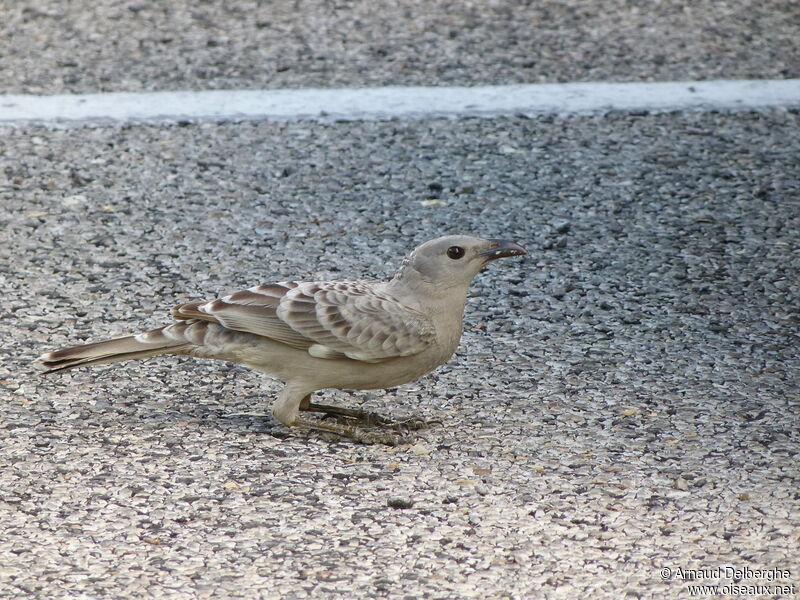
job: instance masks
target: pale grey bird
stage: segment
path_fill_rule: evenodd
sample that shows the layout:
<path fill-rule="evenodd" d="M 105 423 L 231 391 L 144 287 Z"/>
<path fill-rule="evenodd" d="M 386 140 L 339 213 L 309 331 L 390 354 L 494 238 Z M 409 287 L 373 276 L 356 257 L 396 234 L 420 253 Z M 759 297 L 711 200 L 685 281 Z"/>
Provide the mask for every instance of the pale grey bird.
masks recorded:
<path fill-rule="evenodd" d="M 357 280 L 335 281 L 284 282 L 261 285 L 208 302 L 195 301 L 172 308 L 175 323 L 136 335 L 57 350 L 40 356 L 47 373 L 88 365 L 109 363 L 164 354 L 185 355 L 231 361 L 262 371 L 286 383 L 272 407 L 272 415 L 284 425 L 323 430 L 362 441 L 392 443 L 393 436 L 377 435 L 352 426 L 300 418 L 299 411 L 311 411 L 355 419 L 370 419 L 364 411 L 311 403 L 311 393 L 326 388 L 366 390 L 393 387 L 417 379 L 450 359 L 459 344 L 468 286 L 475 275 L 489 262 L 499 258 L 524 255 L 527 250 L 514 242 L 457 235 L 441 237 L 424 243 L 407 256 L 392 280 L 382 282 Z M 383 418 L 372 418 L 372 422 L 387 423 Z"/>

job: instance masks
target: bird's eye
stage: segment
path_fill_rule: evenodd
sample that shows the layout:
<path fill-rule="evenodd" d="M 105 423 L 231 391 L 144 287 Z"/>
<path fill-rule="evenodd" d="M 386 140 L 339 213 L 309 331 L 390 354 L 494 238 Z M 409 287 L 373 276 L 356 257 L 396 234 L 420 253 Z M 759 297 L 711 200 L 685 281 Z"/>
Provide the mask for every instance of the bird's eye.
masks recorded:
<path fill-rule="evenodd" d="M 446 253 L 448 257 L 454 260 L 460 259 L 465 255 L 465 251 L 462 247 L 458 246 L 453 246 L 448 248 Z"/>

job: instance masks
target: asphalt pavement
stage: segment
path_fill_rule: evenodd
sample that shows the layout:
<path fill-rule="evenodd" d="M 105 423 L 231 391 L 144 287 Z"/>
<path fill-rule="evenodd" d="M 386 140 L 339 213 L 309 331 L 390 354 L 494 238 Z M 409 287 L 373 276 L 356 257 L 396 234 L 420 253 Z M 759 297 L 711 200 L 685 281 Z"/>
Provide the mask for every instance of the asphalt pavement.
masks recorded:
<path fill-rule="evenodd" d="M 711 597 L 791 597 L 800 591 L 800 433 L 800 117 L 797 110 L 766 111 L 402 120 L 380 122 L 204 123 L 70 127 L 17 126 L 0 129 L 0 315 L 0 598 L 688 598 L 700 593 L 689 586 L 720 584 Z M 24 1 L 4 8 L 2 92 L 42 93 L 398 84 L 522 83 L 538 81 L 797 77 L 798 9 L 793 3 L 509 3 L 397 3 L 382 13 L 367 3 L 103 3 L 83 8 Z M 445 231 L 509 238 L 528 246 L 529 256 L 491 265 L 473 284 L 461 347 L 449 364 L 417 382 L 388 391 L 320 394 L 328 402 L 437 421 L 412 444 L 391 449 L 290 431 L 264 416 L 279 386 L 268 378 L 230 364 L 167 357 L 41 377 L 32 361 L 44 350 L 143 330 L 168 322 L 170 306 L 278 279 L 389 277 L 408 249 Z"/>
<path fill-rule="evenodd" d="M 800 6 L 789 0 L 665 0 L 654 2 L 627 0 L 488 1 L 408 0 L 377 5 L 367 0 L 300 0 L 272 2 L 253 0 L 146 2 L 139 0 L 93 0 L 67 7 L 57 0 L 3 1 L 0 23 L 0 88 L 6 93 L 42 93 L 195 89 L 241 89 L 399 85 L 470 85 L 586 81 L 676 81 L 702 79 L 780 79 L 800 77 Z"/>

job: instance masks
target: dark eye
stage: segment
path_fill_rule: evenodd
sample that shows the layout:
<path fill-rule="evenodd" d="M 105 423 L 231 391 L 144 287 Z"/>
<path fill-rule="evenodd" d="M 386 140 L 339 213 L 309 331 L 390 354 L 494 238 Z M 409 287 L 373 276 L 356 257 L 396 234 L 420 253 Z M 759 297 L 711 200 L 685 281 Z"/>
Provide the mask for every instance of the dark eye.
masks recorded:
<path fill-rule="evenodd" d="M 447 256 L 452 259 L 455 260 L 459 259 L 463 257 L 465 253 L 465 251 L 462 247 L 458 246 L 453 246 L 447 249 Z"/>

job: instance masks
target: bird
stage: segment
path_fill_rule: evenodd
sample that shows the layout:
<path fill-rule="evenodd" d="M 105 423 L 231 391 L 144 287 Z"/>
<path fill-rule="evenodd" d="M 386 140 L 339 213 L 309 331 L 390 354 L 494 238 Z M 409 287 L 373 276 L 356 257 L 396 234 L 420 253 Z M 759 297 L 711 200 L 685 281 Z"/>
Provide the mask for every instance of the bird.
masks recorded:
<path fill-rule="evenodd" d="M 528 254 L 524 247 L 512 241 L 460 235 L 448 235 L 425 242 L 408 254 L 390 280 L 286 281 L 262 284 L 209 301 L 193 301 L 175 306 L 171 312 L 174 323 L 134 335 L 65 348 L 43 354 L 38 359 L 47 374 L 85 366 L 145 358 L 158 355 L 180 355 L 238 363 L 271 376 L 285 383 L 271 407 L 272 417 L 283 425 L 332 433 L 365 443 L 397 444 L 403 437 L 373 432 L 358 423 L 390 425 L 392 421 L 362 410 L 311 402 L 311 395 L 322 389 L 368 390 L 395 387 L 417 379 L 450 360 L 460 342 L 469 283 L 486 265 L 498 259 Z M 300 412 L 316 412 L 335 419 L 306 419 Z"/>

